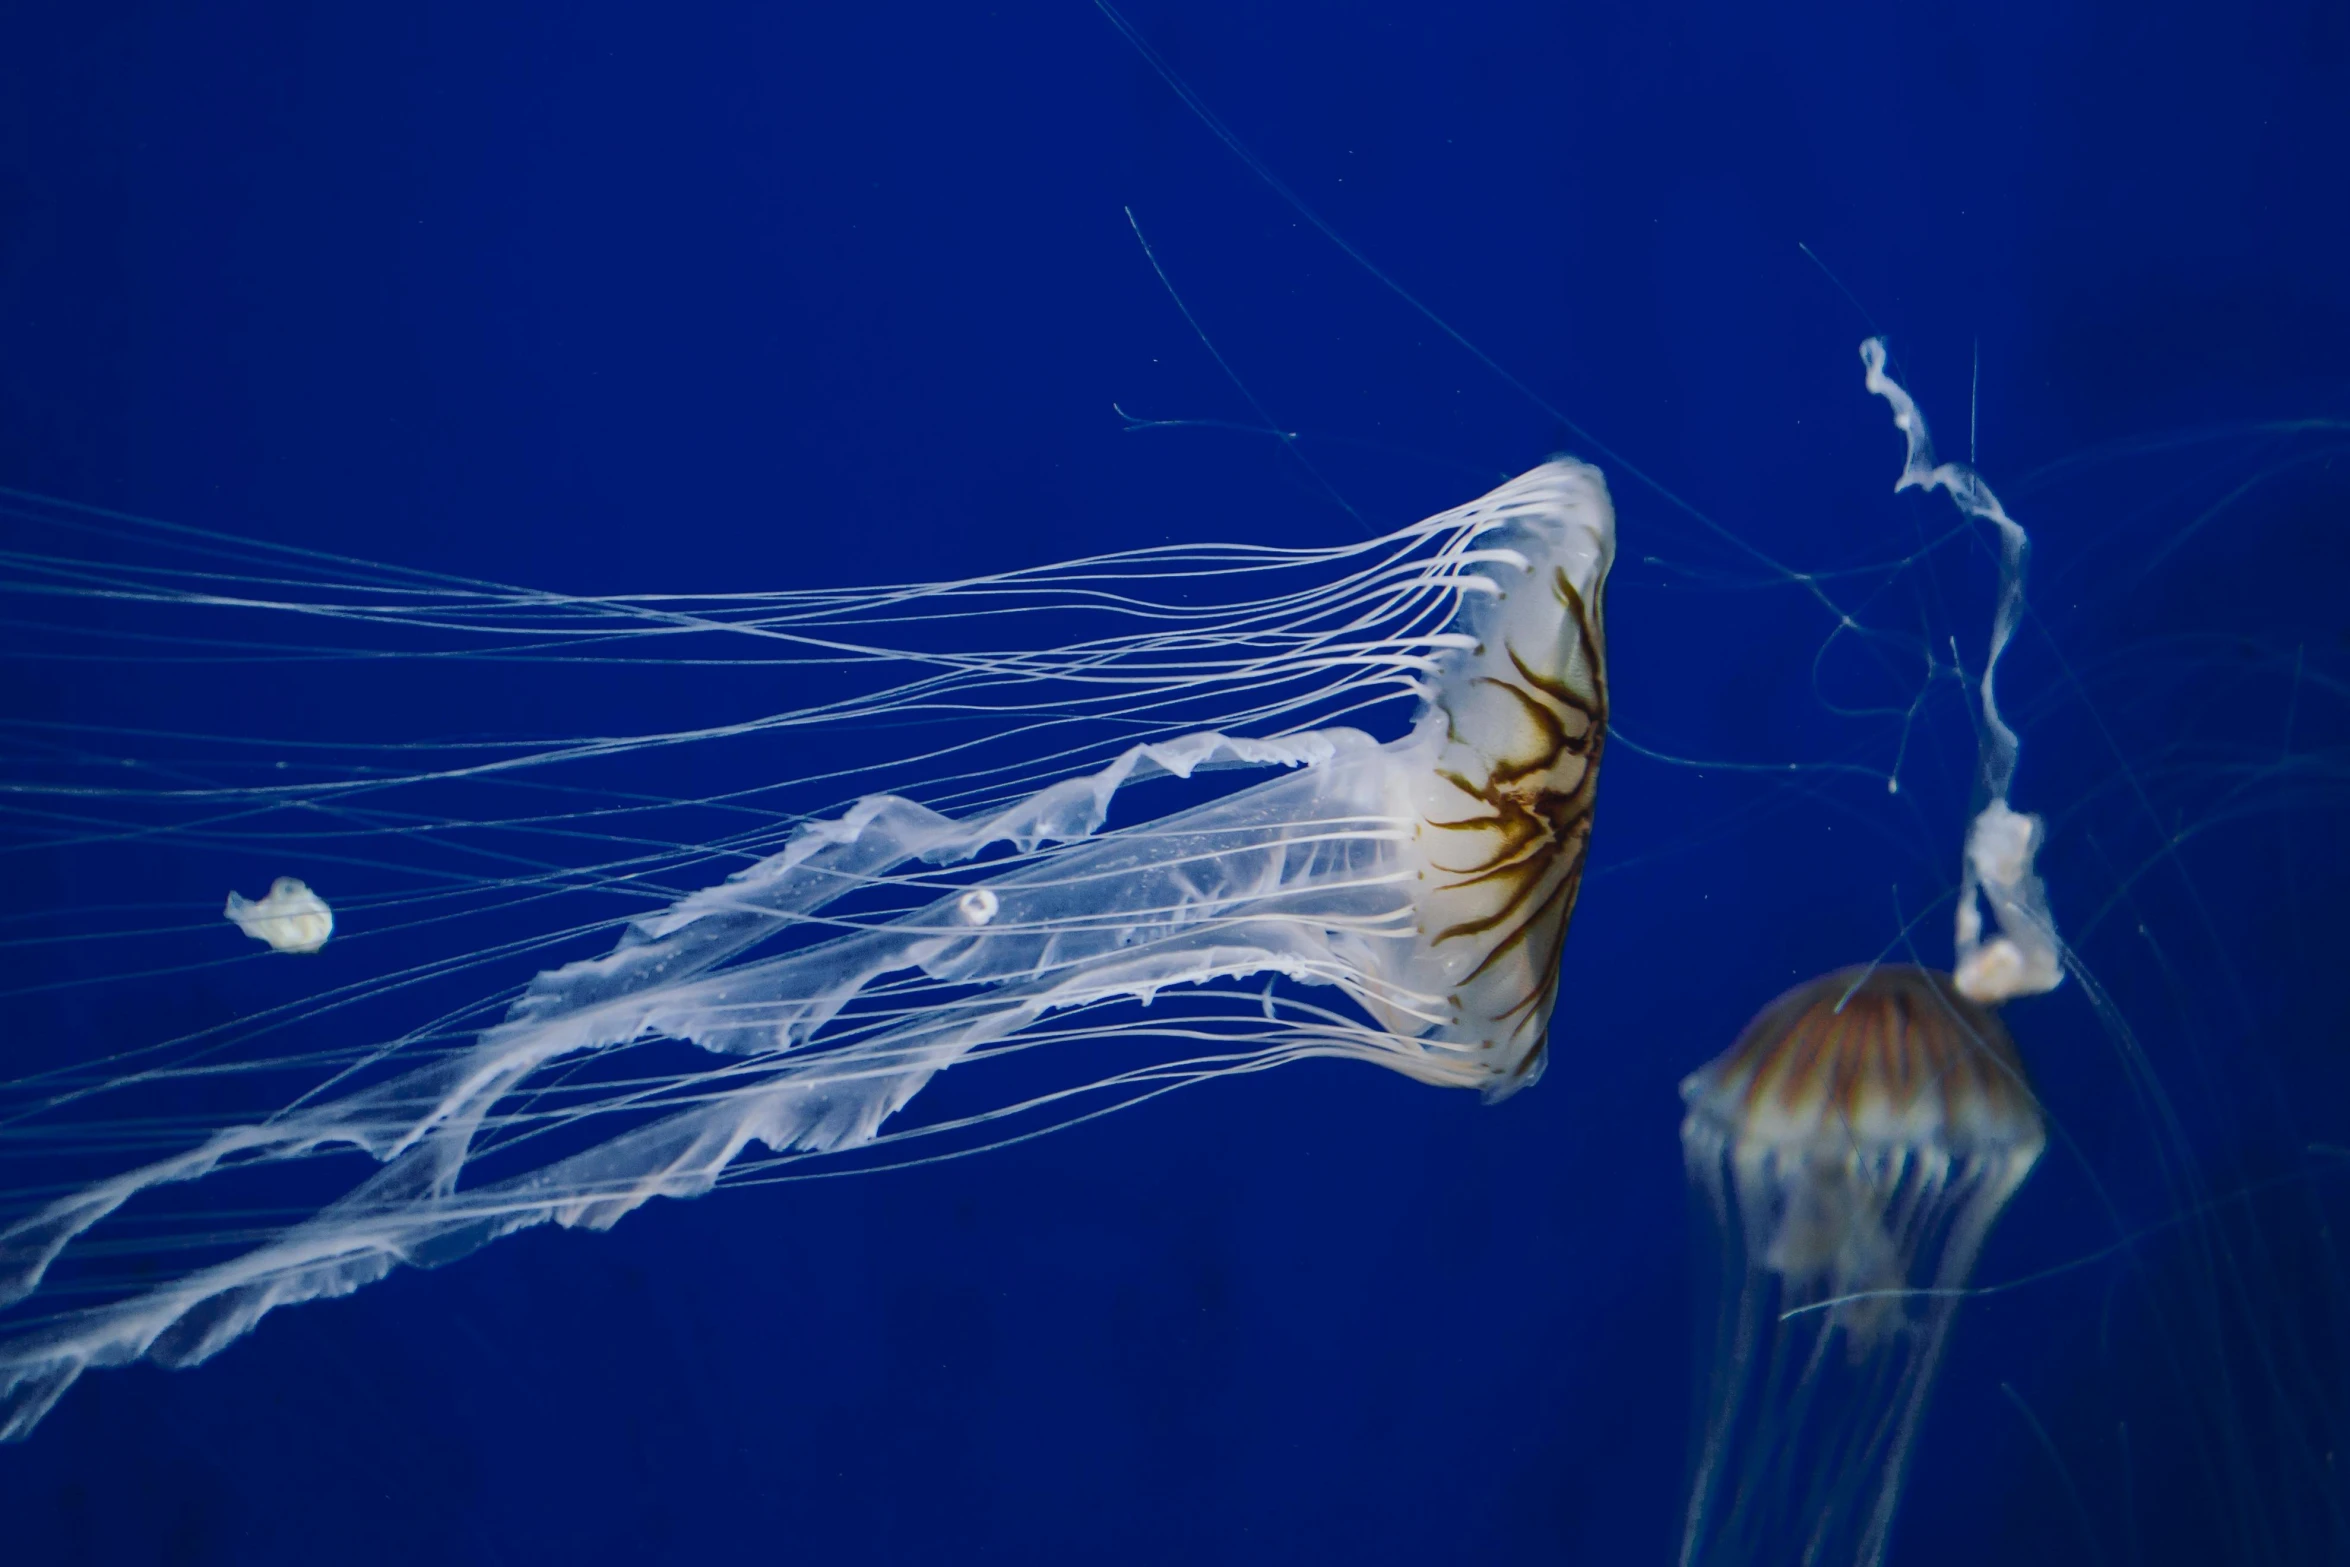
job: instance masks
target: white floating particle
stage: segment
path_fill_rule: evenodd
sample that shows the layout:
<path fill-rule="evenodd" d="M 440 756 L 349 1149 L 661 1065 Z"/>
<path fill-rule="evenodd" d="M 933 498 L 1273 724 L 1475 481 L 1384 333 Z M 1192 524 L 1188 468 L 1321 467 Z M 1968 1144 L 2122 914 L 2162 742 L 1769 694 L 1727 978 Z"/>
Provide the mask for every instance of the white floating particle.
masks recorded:
<path fill-rule="evenodd" d="M 311 953 L 321 949 L 333 933 L 334 915 L 327 903 L 298 878 L 279 877 L 264 898 L 252 901 L 233 891 L 228 896 L 223 914 L 245 933 L 280 952 Z"/>

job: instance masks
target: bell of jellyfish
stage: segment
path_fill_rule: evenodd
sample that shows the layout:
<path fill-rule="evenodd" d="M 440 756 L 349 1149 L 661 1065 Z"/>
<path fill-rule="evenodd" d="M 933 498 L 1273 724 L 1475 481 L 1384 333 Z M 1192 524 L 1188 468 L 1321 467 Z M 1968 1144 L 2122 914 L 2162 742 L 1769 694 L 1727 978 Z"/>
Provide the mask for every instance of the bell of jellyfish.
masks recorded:
<path fill-rule="evenodd" d="M 2032 1169 L 2046 1142 L 2042 1120 L 2005 1027 L 1938 971 L 1891 965 L 1836 972 L 1797 987 L 1765 1007 L 1724 1054 L 1685 1080 L 1681 1136 L 1691 1191 L 1718 1244 L 1714 1312 L 1699 1325 L 1710 1376 L 1702 1388 L 1697 1455 L 1681 1553 L 1684 1564 L 1874 1563 L 1883 1557 L 1904 1471 L 1960 1294 L 1991 1224 Z"/>
<path fill-rule="evenodd" d="M 241 639 L 283 617 L 314 657 L 318 624 L 383 642 L 368 653 L 559 655 L 684 636 L 879 673 L 880 688 L 725 728 L 429 754 L 391 747 L 340 771 L 250 783 L 182 757 L 161 784 L 58 777 L 53 786 L 147 840 L 290 818 L 303 844 L 408 861 L 450 842 L 496 849 L 500 870 L 389 899 L 339 893 L 333 916 L 298 878 L 230 915 L 275 948 L 359 950 L 372 920 L 468 898 L 506 920 L 582 891 L 611 900 L 684 884 L 650 909 L 450 958 L 444 977 L 605 931 L 605 952 L 549 964 L 512 992 L 329 1050 L 293 1050 L 247 1030 L 13 1082 L 9 1116 L 92 1174 L 70 1186 L 12 1190 L 0 1253 L 0 1436 L 22 1439 L 85 1369 L 144 1360 L 177 1367 L 206 1360 L 279 1306 L 351 1292 L 403 1265 L 434 1266 L 536 1224 L 603 1229 L 650 1200 L 789 1176 L 805 1160 L 946 1158 L 1216 1078 L 1315 1057 L 1352 1058 L 1499 1099 L 1538 1077 L 1551 1038 L 1563 939 L 1580 887 L 1608 718 L 1602 593 L 1614 549 L 1612 504 L 1596 469 L 1561 458 L 1426 522 L 1336 550 L 1168 547 L 961 582 L 676 601 L 575 600 L 265 552 L 238 594 L 220 566 L 262 548 L 207 539 L 201 579 L 183 593 L 165 568 L 50 559 L 60 593 L 127 593 L 205 625 L 232 602 Z M 604 797 L 571 780 L 623 753 L 659 758 L 748 733 L 790 735 L 805 756 L 841 733 L 912 737 L 895 787 L 801 814 L 749 814 L 752 827 L 717 841 L 659 842 L 641 793 Z M 207 1095 L 199 1115 L 140 1122 L 116 1103 L 191 1078 Z M 1063 643 L 1016 640 L 1042 614 L 1092 625 Z M 908 1105 L 951 1070 L 961 1096 L 928 1117 Z M 609 858 L 547 867 L 548 845 L 583 841 Z M 328 994 L 302 1020 L 331 1029 L 346 997 Z M 417 981 L 412 970 L 363 988 L 374 1003 Z M 1205 800 L 1154 780 L 1228 784 Z M 992 642 L 941 651 L 938 627 Z"/>

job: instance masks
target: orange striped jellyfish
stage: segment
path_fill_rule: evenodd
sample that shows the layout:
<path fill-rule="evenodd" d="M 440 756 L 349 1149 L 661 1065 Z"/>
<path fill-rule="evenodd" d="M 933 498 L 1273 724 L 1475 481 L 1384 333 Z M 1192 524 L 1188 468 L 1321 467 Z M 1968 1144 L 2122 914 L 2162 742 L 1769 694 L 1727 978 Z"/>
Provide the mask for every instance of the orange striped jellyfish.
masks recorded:
<path fill-rule="evenodd" d="M 1765 1007 L 1727 1052 L 1685 1080 L 1682 1142 L 1691 1188 L 1719 1243 L 1714 1313 L 1701 1330 L 1708 1373 L 1680 1560 L 1685 1564 L 1874 1563 L 1883 1557 L 1907 1461 L 1962 1290 L 1993 1221 L 2033 1168 L 2046 1142 L 2042 1119 L 2009 1035 L 1994 1013 L 1960 993 L 1949 975 L 1903 964 L 1835 972 L 1795 988 Z"/>

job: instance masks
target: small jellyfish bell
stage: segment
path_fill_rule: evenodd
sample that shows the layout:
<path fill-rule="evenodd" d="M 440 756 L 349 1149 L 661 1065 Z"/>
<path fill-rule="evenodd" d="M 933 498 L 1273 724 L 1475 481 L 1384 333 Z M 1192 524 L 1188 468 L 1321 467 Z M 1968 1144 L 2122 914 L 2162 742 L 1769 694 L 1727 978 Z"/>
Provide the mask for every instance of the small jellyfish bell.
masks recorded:
<path fill-rule="evenodd" d="M 1682 1139 L 1690 1183 L 1720 1244 L 1716 1308 L 1703 1346 L 1709 1367 L 1681 1559 L 1684 1563 L 1873 1562 L 1882 1558 L 1906 1462 L 1961 1291 L 1992 1222 L 2032 1169 L 2046 1143 L 2042 1119 L 2004 1026 L 1941 973 L 1900 964 L 1834 972 L 1791 990 L 1764 1009 L 1726 1053 L 1684 1081 Z"/>
<path fill-rule="evenodd" d="M 795 1162 L 924 1140 L 922 1158 L 944 1157 L 1222 1076 L 1320 1056 L 1359 1059 L 1498 1099 L 1535 1080 L 1550 1040 L 1564 936 L 1581 883 L 1608 720 L 1602 596 L 1614 548 L 1614 512 L 1598 471 L 1563 457 L 1390 536 L 1323 550 L 1193 546 L 1135 552 L 964 582 L 714 599 L 703 607 L 319 582 L 294 592 L 294 560 L 271 559 L 265 598 L 307 636 L 318 611 L 387 638 L 471 636 L 493 651 L 686 631 L 837 662 L 847 648 L 898 684 L 723 731 L 910 733 L 906 791 L 875 790 L 829 810 L 764 814 L 755 832 L 647 856 L 643 831 L 594 840 L 563 790 L 527 857 L 582 839 L 613 860 L 495 879 L 486 894 L 522 906 L 586 890 L 636 907 L 588 924 L 610 950 L 541 968 L 498 1015 L 478 995 L 416 1032 L 308 1055 L 200 1043 L 209 1084 L 253 1101 L 120 1161 L 106 1099 L 169 1076 L 154 1059 L 21 1084 L 15 1109 L 99 1172 L 82 1184 L 22 1188 L 1 1218 L 0 1438 L 21 1438 L 88 1367 L 204 1361 L 278 1306 L 350 1292 L 403 1264 L 434 1266 L 530 1225 L 605 1228 L 648 1201 L 785 1175 Z M 517 864 L 514 780 L 707 739 L 697 732 L 616 739 L 604 734 L 482 762 L 479 748 L 256 788 L 110 788 L 96 797 L 156 835 L 230 797 L 251 813 L 398 837 L 404 858 L 464 839 Z M 342 1158 L 343 1195 L 274 1229 L 221 1235 L 206 1184 Z M 1108 629 L 1055 645 L 915 657 L 881 640 L 908 627 L 1034 625 L 1041 608 Z M 323 902 L 291 879 L 230 917 L 280 950 L 315 949 L 332 924 Z M 922 781 L 957 752 L 918 721 L 940 711 L 1001 724 L 996 753 L 1052 741 L 1020 762 Z M 948 1069 L 974 1088 L 951 1118 L 900 1114 Z M 1269 774 L 1171 808 L 1150 780 Z M 600 804 L 606 821 L 700 808 L 637 793 Z M 365 815 L 406 794 L 429 798 L 437 832 L 421 844 L 407 814 Z M 133 1203 L 155 1251 L 105 1243 L 103 1226 Z M 536 953 L 580 934 L 551 920 L 500 949 Z M 479 819 L 448 816 L 453 790 L 492 789 Z M 184 602 L 199 615 L 225 598 L 210 576 Z M 58 569 L 80 592 L 93 568 L 77 560 Z M 987 1074 L 979 1064 L 1018 1056 L 1030 1069 Z"/>

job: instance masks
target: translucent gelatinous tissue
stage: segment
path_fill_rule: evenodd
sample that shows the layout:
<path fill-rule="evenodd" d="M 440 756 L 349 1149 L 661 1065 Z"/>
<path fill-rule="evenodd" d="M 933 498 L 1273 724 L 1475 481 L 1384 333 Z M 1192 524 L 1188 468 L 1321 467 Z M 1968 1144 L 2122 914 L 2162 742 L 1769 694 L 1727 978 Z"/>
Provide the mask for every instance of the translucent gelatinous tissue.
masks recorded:
<path fill-rule="evenodd" d="M 334 915 L 328 904 L 301 880 L 290 876 L 275 879 L 267 896 L 253 901 L 233 891 L 229 892 L 223 914 L 245 934 L 262 941 L 278 952 L 313 953 L 322 949 L 334 931 Z"/>
<path fill-rule="evenodd" d="M 1996 673 L 2021 617 L 2030 539 L 1978 473 L 1963 463 L 1937 462 L 1924 416 L 1907 391 L 1887 375 L 1885 340 L 1872 337 L 1861 348 L 1868 390 L 1886 400 L 1907 443 L 1905 465 L 1895 489 L 1943 489 L 1966 516 L 1992 524 L 2000 548 L 2000 588 L 1978 692 L 1982 722 L 1979 766 L 1986 800 L 1967 832 L 1955 925 L 1955 980 L 1961 994 L 1986 1005 L 2053 990 L 2063 979 L 2062 949 L 2043 884 L 2033 868 L 2044 832 L 2040 818 L 2014 811 L 2008 803 L 2020 749 L 2018 737 L 1999 712 Z M 1982 906 L 1987 905 L 1998 934 L 1985 941 Z"/>

